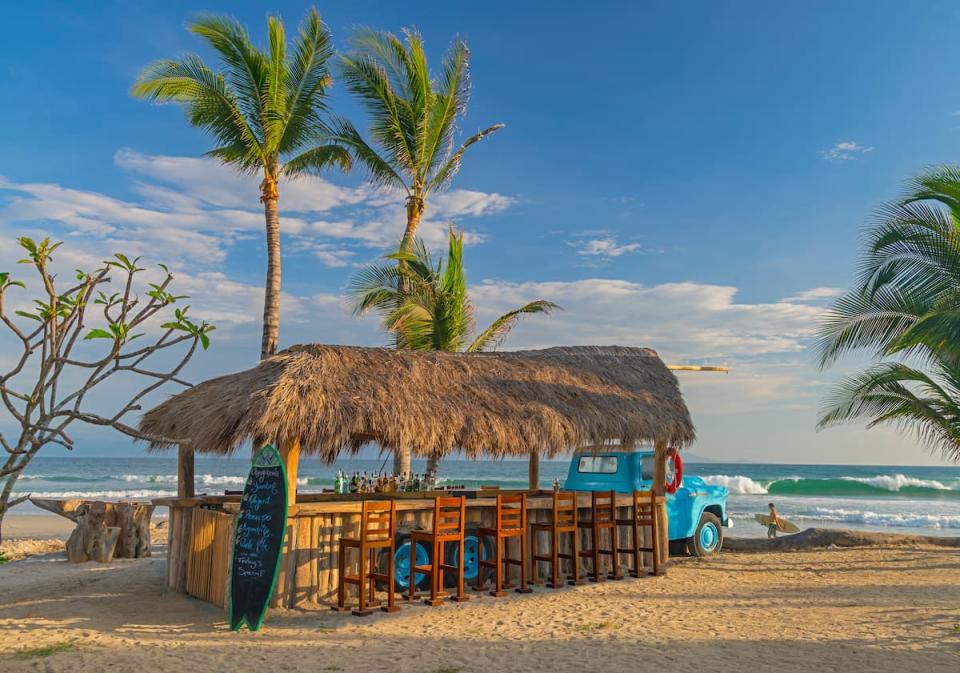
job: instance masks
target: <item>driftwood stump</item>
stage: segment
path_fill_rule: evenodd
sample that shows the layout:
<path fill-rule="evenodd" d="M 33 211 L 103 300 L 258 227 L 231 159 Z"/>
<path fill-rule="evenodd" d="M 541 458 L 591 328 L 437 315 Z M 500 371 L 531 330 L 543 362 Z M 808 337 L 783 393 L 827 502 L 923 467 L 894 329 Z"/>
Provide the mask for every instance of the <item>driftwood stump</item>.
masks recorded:
<path fill-rule="evenodd" d="M 154 509 L 153 504 L 126 502 L 108 502 L 78 499 L 66 500 L 31 498 L 31 503 L 40 508 L 63 516 L 78 524 L 65 545 L 70 561 L 79 562 L 90 560 L 107 562 L 115 558 L 137 558 L 151 556 L 150 520 Z"/>

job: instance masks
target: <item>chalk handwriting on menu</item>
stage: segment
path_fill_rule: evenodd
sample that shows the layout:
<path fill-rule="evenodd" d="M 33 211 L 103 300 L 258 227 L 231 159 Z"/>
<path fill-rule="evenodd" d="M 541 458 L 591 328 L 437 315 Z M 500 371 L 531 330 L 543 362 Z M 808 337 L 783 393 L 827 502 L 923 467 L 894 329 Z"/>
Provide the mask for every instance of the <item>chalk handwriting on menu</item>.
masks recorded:
<path fill-rule="evenodd" d="M 277 481 L 277 467 L 255 467 L 251 469 L 247 488 L 244 493 L 242 501 L 243 515 L 238 519 L 235 546 L 235 558 L 236 572 L 243 577 L 265 577 L 266 567 L 261 557 L 270 551 L 272 523 L 275 516 L 273 509 L 282 486 Z"/>
<path fill-rule="evenodd" d="M 272 446 L 267 446 L 255 456 L 245 487 L 235 525 L 234 551 L 231 575 L 231 628 L 238 629 L 245 621 L 251 630 L 259 629 L 273 590 L 286 526 L 287 505 L 286 478 L 280 456 Z"/>

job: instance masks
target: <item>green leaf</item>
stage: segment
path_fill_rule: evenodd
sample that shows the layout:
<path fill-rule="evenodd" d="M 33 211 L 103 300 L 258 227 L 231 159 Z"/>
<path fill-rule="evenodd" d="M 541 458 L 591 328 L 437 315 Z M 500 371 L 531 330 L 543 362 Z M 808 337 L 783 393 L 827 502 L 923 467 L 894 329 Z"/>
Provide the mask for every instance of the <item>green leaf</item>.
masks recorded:
<path fill-rule="evenodd" d="M 15 313 L 20 316 L 26 318 L 38 321 L 39 322 L 43 322 L 42 318 L 35 314 L 20 310 L 15 311 Z"/>
<path fill-rule="evenodd" d="M 207 350 L 210 344 L 210 337 L 204 332 L 199 333 L 199 337 L 203 350 Z"/>
<path fill-rule="evenodd" d="M 90 330 L 83 340 L 102 339 L 106 339 L 115 340 L 115 335 L 105 330 L 99 328 L 95 328 Z"/>

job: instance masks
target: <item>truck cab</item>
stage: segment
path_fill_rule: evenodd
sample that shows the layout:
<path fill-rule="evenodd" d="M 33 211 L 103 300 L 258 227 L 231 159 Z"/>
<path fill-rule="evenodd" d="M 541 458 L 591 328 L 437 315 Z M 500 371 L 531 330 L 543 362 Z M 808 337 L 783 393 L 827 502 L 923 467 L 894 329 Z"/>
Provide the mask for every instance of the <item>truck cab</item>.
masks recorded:
<path fill-rule="evenodd" d="M 723 527 L 733 527 L 727 515 L 726 503 L 729 492 L 725 487 L 708 485 L 700 477 L 683 475 L 681 484 L 674 494 L 667 494 L 668 535 L 671 542 L 684 542 L 690 554 L 701 557 L 716 554 L 721 549 L 723 540 Z M 576 452 L 571 461 L 564 490 L 587 491 L 616 491 L 622 493 L 631 493 L 638 490 L 650 490 L 653 484 L 654 452 L 641 450 L 631 451 L 612 446 L 610 450 L 598 449 Z M 667 463 L 667 482 L 672 481 L 672 462 Z"/>

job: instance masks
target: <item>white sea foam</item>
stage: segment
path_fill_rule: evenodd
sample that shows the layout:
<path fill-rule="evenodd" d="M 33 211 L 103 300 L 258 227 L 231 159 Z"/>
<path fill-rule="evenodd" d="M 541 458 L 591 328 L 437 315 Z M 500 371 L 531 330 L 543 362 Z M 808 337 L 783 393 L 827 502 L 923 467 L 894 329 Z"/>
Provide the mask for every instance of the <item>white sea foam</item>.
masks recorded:
<path fill-rule="evenodd" d="M 111 478 L 130 483 L 143 483 L 172 484 L 177 483 L 177 475 L 155 475 L 133 474 L 123 474 Z M 206 486 L 238 485 L 241 486 L 246 483 L 246 476 L 233 476 L 221 475 L 203 474 L 196 476 L 196 481 Z M 308 478 L 299 478 L 297 481 L 299 485 L 306 485 L 308 482 Z"/>
<path fill-rule="evenodd" d="M 86 499 L 103 498 L 116 499 L 161 497 L 175 495 L 177 491 L 169 490 L 135 489 L 128 490 L 108 490 L 96 491 L 92 490 L 74 491 L 36 492 L 32 492 L 31 495 L 44 498 L 82 498 Z"/>
<path fill-rule="evenodd" d="M 767 488 L 763 485 L 746 476 L 710 475 L 702 477 L 703 481 L 710 485 L 726 487 L 732 494 L 758 495 L 768 493 Z"/>
<path fill-rule="evenodd" d="M 926 488 L 941 490 L 951 490 L 951 488 L 939 481 L 933 480 L 927 480 L 909 477 L 902 474 L 896 474 L 894 475 L 879 475 L 869 478 L 841 477 L 843 480 L 863 483 L 876 488 L 879 488 L 893 492 L 898 492 L 903 488 L 908 486 Z"/>
<path fill-rule="evenodd" d="M 842 523 L 853 523 L 877 526 L 943 529 L 960 529 L 960 515 L 944 515 L 920 513 L 882 513 L 865 510 L 819 507 L 814 507 L 802 513 L 789 515 L 791 519 L 807 521 L 822 521 Z"/>

